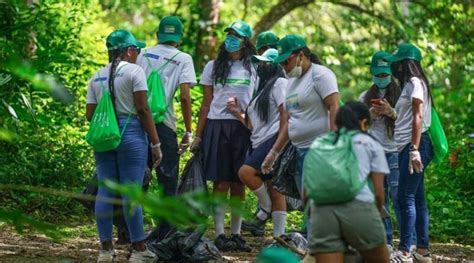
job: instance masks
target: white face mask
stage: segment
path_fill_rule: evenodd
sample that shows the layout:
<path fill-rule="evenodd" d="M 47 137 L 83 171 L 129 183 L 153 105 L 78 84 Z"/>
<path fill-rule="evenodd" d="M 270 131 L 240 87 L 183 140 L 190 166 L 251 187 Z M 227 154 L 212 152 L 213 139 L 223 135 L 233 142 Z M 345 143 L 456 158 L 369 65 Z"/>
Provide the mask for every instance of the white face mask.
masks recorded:
<path fill-rule="evenodd" d="M 302 73 L 302 69 L 301 62 L 299 66 L 298 65 L 299 61 L 300 62 L 299 55 L 297 58 L 295 67 L 289 72 L 287 74 L 289 78 L 297 78 L 301 77 Z"/>

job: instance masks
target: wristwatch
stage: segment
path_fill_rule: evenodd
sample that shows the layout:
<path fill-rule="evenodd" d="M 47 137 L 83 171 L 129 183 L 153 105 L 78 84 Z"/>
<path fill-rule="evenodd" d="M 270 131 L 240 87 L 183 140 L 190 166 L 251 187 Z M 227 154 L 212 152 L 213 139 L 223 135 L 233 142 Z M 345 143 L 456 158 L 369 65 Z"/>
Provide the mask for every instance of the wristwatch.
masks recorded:
<path fill-rule="evenodd" d="M 412 144 L 411 144 L 409 148 L 410 151 L 418 151 L 418 147 Z"/>

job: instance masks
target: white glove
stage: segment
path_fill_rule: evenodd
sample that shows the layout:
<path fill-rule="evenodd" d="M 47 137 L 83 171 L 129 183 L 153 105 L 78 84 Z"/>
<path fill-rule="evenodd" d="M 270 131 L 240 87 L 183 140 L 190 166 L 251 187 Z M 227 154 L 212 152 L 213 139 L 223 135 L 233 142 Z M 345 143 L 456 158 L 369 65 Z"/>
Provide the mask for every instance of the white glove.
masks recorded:
<path fill-rule="evenodd" d="M 180 155 L 185 152 L 190 145 L 191 143 L 192 137 L 192 133 L 190 132 L 185 132 L 181 140 L 181 142 L 178 148 L 178 154 Z"/>
<path fill-rule="evenodd" d="M 273 170 L 273 166 L 279 154 L 275 151 L 272 148 L 269 153 L 266 156 L 261 166 L 261 170 L 263 174 L 267 174 L 271 172 Z"/>
<path fill-rule="evenodd" d="M 414 170 L 417 174 L 418 173 L 422 172 L 424 167 L 422 162 L 420 152 L 417 150 L 412 150 L 414 151 L 410 151 L 409 156 L 410 161 L 409 164 L 409 171 L 412 175 Z"/>
<path fill-rule="evenodd" d="M 152 168 L 155 169 L 161 163 L 162 157 L 162 152 L 160 147 L 161 145 L 161 143 L 154 144 L 156 145 L 151 144 L 152 157 L 152 161 L 153 165 Z"/>
<path fill-rule="evenodd" d="M 196 136 L 192 143 L 190 147 L 190 151 L 193 153 L 197 153 L 200 150 L 201 146 L 202 139 L 200 137 Z"/>

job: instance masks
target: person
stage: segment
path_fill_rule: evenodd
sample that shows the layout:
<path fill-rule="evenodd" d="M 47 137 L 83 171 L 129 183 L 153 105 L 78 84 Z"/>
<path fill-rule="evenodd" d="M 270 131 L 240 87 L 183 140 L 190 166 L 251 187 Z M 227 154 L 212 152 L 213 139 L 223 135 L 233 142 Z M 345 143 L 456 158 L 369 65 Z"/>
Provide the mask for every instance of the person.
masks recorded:
<path fill-rule="evenodd" d="M 298 189 L 302 194 L 302 165 L 304 157 L 315 138 L 331 130 L 336 130 L 335 119 L 336 113 L 339 107 L 339 93 L 335 74 L 328 68 L 321 65 L 318 57 L 309 50 L 303 37 L 296 35 L 287 35 L 278 42 L 279 55 L 274 61 L 282 66 L 289 78 L 286 99 L 286 108 L 289 116 L 288 125 L 288 131 L 289 137 L 292 143 L 297 149 L 299 157 L 299 177 L 297 180 Z"/>
<path fill-rule="evenodd" d="M 228 108 L 241 122 L 251 130 L 251 146 L 243 165 L 239 170 L 239 178 L 257 197 L 260 208 L 257 213 L 255 219 L 249 222 L 243 221 L 242 228 L 246 225 L 245 229 L 263 236 L 266 220 L 271 216 L 273 223 L 273 237 L 279 237 L 285 233 L 286 217 L 287 215 L 285 197 L 271 186 L 271 167 L 282 149 L 288 141 L 287 127 L 288 119 L 284 106 L 285 92 L 287 81 L 280 66 L 272 62 L 278 55 L 278 51 L 274 49 L 268 49 L 260 56 L 254 56 L 253 60 L 258 63 L 257 72 L 259 79 L 258 89 L 256 94 L 243 114 L 238 101 L 228 101 Z"/>
<path fill-rule="evenodd" d="M 400 95 L 400 89 L 395 80 L 392 79 L 392 74 L 389 62 L 383 59 L 391 54 L 383 51 L 378 51 L 372 56 L 370 68 L 373 83 L 372 86 L 361 94 L 359 100 L 369 107 L 372 119 L 372 125 L 369 132 L 383 147 L 390 171 L 385 177 L 384 181 L 385 203 L 386 214 L 383 219 L 386 232 L 387 244 L 389 254 L 393 253 L 393 228 L 389 213 L 390 209 L 389 201 L 391 196 L 393 202 L 396 219 L 400 223 L 400 215 L 397 196 L 398 190 L 399 171 L 398 166 L 398 151 L 394 139 L 394 133 L 396 114 L 394 107 Z"/>
<path fill-rule="evenodd" d="M 190 93 L 190 87 L 196 84 L 196 76 L 192 57 L 188 54 L 183 52 L 178 49 L 183 33 L 183 25 L 179 18 L 175 16 L 166 16 L 160 22 L 157 34 L 158 44 L 144 50 L 139 56 L 136 63 L 143 68 L 147 76 L 151 74 L 152 70 L 158 70 L 163 86 L 168 107 L 163 122 L 156 124 L 156 128 L 160 137 L 162 143 L 163 159 L 160 165 L 156 170 L 159 185 L 163 187 L 165 194 L 169 196 L 175 196 L 177 192 L 177 187 L 179 168 L 179 154 L 183 152 L 189 146 L 192 139 L 192 115 Z M 182 137 L 180 144 L 178 145 L 176 130 L 176 117 L 173 101 L 178 85 L 180 89 L 181 108 L 186 131 Z"/>
<path fill-rule="evenodd" d="M 278 36 L 274 33 L 270 31 L 266 31 L 259 34 L 258 35 L 256 41 L 256 45 L 257 53 L 258 55 L 262 55 L 265 51 L 271 48 L 273 49 L 277 49 L 277 44 L 279 40 Z"/>
<path fill-rule="evenodd" d="M 250 41 L 252 34 L 252 29 L 246 22 L 238 20 L 232 23 L 224 30 L 227 34 L 224 42 L 220 45 L 217 59 L 208 62 L 203 71 L 200 83 L 204 86 L 204 96 L 197 127 L 196 136 L 191 147 L 192 152 L 198 152 L 201 148 L 204 156 L 204 173 L 207 180 L 214 182 L 213 192 L 227 196 L 230 189 L 230 196 L 243 200 L 245 193 L 244 187 L 238 176 L 238 171 L 243 164 L 250 142 L 250 132 L 227 108 L 227 101 L 236 99 L 243 108 L 247 107 L 256 86 L 256 73 L 250 59 L 255 53 L 255 48 Z M 234 250 L 245 251 L 251 250 L 240 235 L 242 216 L 237 209 L 232 209 L 231 216 L 231 237 L 227 238 L 224 233 L 225 206 L 217 206 L 214 212 L 216 246 L 222 251 Z"/>
<path fill-rule="evenodd" d="M 344 261 L 344 253 L 349 245 L 359 251 L 364 260 L 369 263 L 375 262 L 386 263 L 389 259 L 386 244 L 384 227 L 381 218 L 384 202 L 383 182 L 385 174 L 389 173 L 388 166 L 382 146 L 373 138 L 367 134 L 371 123 L 371 117 L 367 106 L 359 102 L 348 102 L 339 109 L 335 121 L 338 129 L 335 133 L 339 134 L 342 128 L 348 131 L 360 131 L 352 136 L 352 149 L 358 161 L 358 178 L 361 182 L 371 180 L 373 187 L 373 191 L 369 188 L 369 184 L 365 184 L 362 189 L 353 200 L 341 203 L 320 205 L 312 205 L 311 216 L 313 232 L 309 241 L 310 252 L 316 259 L 317 263 L 335 263 Z"/>
<path fill-rule="evenodd" d="M 158 183 L 163 189 L 166 196 L 176 196 L 178 184 L 179 164 L 180 154 L 184 152 L 190 144 L 192 137 L 192 114 L 190 92 L 190 87 L 196 84 L 196 76 L 192 57 L 188 54 L 178 49 L 183 35 L 183 25 L 180 19 L 175 16 L 166 16 L 160 22 L 156 35 L 158 39 L 158 44 L 152 47 L 145 49 L 139 56 L 136 63 L 143 68 L 148 78 L 153 70 L 158 70 L 163 87 L 166 100 L 168 106 L 165 114 L 163 122 L 155 123 L 162 144 L 163 156 L 163 160 L 156 169 L 157 179 Z M 178 85 L 180 90 L 180 95 L 181 109 L 186 130 L 182 137 L 180 144 L 178 146 L 177 133 L 176 116 L 174 108 L 174 99 Z M 171 226 L 169 222 L 162 220 L 158 226 L 148 237 L 160 240 L 171 230 Z"/>
<path fill-rule="evenodd" d="M 402 43 L 395 54 L 385 58 L 388 62 L 392 62 L 392 73 L 400 82 L 402 89 L 400 97 L 395 106 L 398 116 L 395 122 L 395 140 L 399 153 L 399 166 L 400 172 L 398 194 L 398 198 L 400 209 L 400 239 L 399 250 L 393 262 L 412 262 L 414 257 L 419 262 L 431 262 L 431 257 L 429 251 L 429 235 L 428 231 L 429 223 L 428 210 L 425 197 L 424 178 L 424 171 L 433 158 L 433 148 L 427 131 L 431 124 L 431 108 L 433 104 L 429 82 L 420 64 L 422 57 L 421 52 L 415 45 L 408 43 Z M 410 247 L 414 229 L 416 233 L 417 245 L 412 257 Z"/>
<path fill-rule="evenodd" d="M 122 29 L 113 32 L 107 37 L 106 44 L 109 56 L 109 64 L 101 69 L 92 78 L 88 86 L 86 112 L 87 119 L 90 121 L 105 89 L 109 88 L 120 127 L 123 134 L 120 145 L 114 150 L 103 152 L 95 152 L 98 180 L 102 181 L 109 180 L 126 184 L 141 184 L 144 176 L 148 153 L 148 144 L 147 133 L 151 143 L 153 165 L 158 165 L 161 159 L 160 141 L 153 122 L 147 101 L 147 85 L 144 71 L 138 65 L 134 64 L 141 49 L 145 47 L 145 43 L 136 40 L 130 32 Z M 115 257 L 112 240 L 112 230 L 113 204 L 103 200 L 109 198 L 114 198 L 115 194 L 99 183 L 98 194 L 98 199 L 95 204 L 95 214 L 101 247 L 99 254 L 98 261 L 112 261 Z M 125 195 L 123 199 L 123 211 L 132 244 L 131 261 L 156 260 L 155 254 L 148 250 L 143 242 L 144 238 L 143 219 L 141 205 L 136 205 L 132 210 L 129 205 L 129 198 Z"/>

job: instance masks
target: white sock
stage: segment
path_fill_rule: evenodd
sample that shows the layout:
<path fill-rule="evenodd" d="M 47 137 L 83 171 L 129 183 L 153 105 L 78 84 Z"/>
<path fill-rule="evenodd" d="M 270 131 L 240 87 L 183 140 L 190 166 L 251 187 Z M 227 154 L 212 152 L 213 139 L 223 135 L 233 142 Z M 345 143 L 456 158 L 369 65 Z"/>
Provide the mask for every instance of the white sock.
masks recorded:
<path fill-rule="evenodd" d="M 224 228 L 225 210 L 225 206 L 217 206 L 216 208 L 215 206 L 214 217 L 215 229 L 215 233 L 216 239 L 219 235 L 224 234 Z"/>
<path fill-rule="evenodd" d="M 233 234 L 240 235 L 241 233 L 242 214 L 237 211 L 233 209 L 231 211 L 231 233 Z"/>
<path fill-rule="evenodd" d="M 257 196 L 261 209 L 265 210 L 267 213 L 271 212 L 272 203 L 266 186 L 263 182 L 260 187 L 253 191 L 253 193 Z M 265 220 L 267 219 L 269 215 L 263 211 L 259 210 L 258 214 L 257 212 L 257 217 L 261 220 Z"/>
<path fill-rule="evenodd" d="M 273 230 L 273 235 L 274 237 L 278 237 L 284 234 L 285 234 L 285 230 L 287 213 L 286 211 L 274 211 L 272 212 Z"/>

